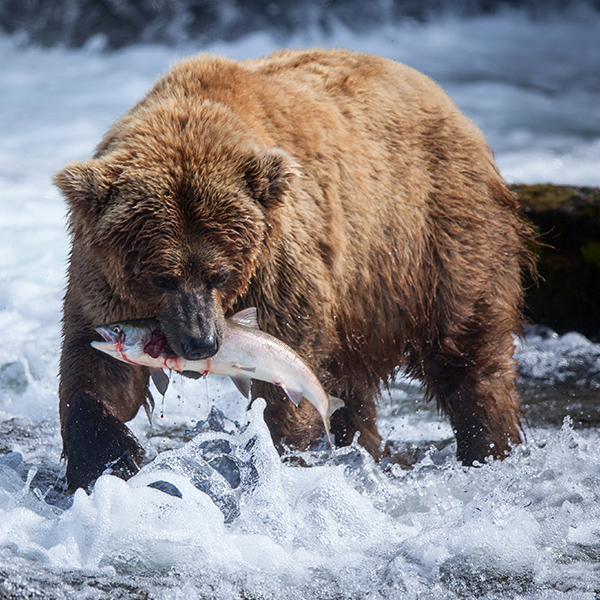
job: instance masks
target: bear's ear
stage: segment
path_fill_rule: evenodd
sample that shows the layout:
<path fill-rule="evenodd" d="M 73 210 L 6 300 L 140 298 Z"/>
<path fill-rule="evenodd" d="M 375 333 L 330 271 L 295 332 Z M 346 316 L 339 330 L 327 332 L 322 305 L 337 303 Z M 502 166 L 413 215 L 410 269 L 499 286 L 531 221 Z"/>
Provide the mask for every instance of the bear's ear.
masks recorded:
<path fill-rule="evenodd" d="M 116 175 L 115 171 L 96 158 L 83 162 L 71 162 L 64 168 L 56 173 L 53 179 L 54 183 L 62 192 L 66 198 L 73 214 L 79 214 L 92 213 L 99 214 L 106 204 L 111 194 Z"/>
<path fill-rule="evenodd" d="M 275 206 L 283 201 L 286 195 L 292 188 L 294 179 L 300 176 L 300 170 L 298 165 L 290 154 L 280 148 L 270 148 L 256 153 L 246 162 L 244 175 L 251 193 L 266 209 Z"/>

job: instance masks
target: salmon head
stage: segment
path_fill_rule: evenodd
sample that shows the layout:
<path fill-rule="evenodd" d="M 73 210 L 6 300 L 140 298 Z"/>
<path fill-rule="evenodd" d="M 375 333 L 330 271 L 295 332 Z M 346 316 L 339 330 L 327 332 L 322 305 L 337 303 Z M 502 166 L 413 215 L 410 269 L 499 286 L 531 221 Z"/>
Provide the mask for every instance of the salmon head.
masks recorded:
<path fill-rule="evenodd" d="M 156 319 L 139 319 L 127 321 L 108 323 L 97 327 L 95 331 L 103 337 L 104 342 L 92 342 L 92 346 L 104 352 L 127 362 L 134 362 L 140 357 L 144 355 L 154 358 L 161 356 L 176 356 L 170 347 L 164 333 Z"/>

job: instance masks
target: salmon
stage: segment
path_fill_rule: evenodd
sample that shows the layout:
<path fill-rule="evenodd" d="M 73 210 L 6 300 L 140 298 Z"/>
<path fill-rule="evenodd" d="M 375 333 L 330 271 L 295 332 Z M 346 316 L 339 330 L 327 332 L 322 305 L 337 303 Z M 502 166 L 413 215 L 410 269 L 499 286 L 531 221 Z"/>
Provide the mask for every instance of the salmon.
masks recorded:
<path fill-rule="evenodd" d="M 104 324 L 95 329 L 106 341 L 91 343 L 93 347 L 117 359 L 130 364 L 148 367 L 158 390 L 164 395 L 169 381 L 162 369 L 198 373 L 204 376 L 214 374 L 229 376 L 242 394 L 248 398 L 250 394 L 250 387 L 252 379 L 268 382 L 281 387 L 296 407 L 304 397 L 316 408 L 322 418 L 329 443 L 333 449 L 330 431 L 330 416 L 344 404 L 342 400 L 327 394 L 312 369 L 293 349 L 277 338 L 259 329 L 256 314 L 256 308 L 249 308 L 238 312 L 226 321 L 226 327 L 220 350 L 213 357 L 197 360 L 187 360 L 177 355 L 170 348 L 157 319 L 142 319 Z"/>

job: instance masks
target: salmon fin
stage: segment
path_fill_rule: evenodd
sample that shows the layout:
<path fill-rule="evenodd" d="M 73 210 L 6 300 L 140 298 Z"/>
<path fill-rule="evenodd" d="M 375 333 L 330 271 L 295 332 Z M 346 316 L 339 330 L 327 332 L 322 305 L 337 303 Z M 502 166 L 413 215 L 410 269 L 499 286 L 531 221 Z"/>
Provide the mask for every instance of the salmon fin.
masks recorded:
<path fill-rule="evenodd" d="M 196 371 L 188 370 L 183 370 L 181 374 L 186 377 L 196 380 L 202 378 L 203 374 Z"/>
<path fill-rule="evenodd" d="M 167 390 L 170 381 L 169 377 L 165 374 L 163 370 L 158 368 L 150 368 L 149 370 L 153 382 L 160 394 L 164 396 Z"/>
<path fill-rule="evenodd" d="M 250 396 L 251 386 L 251 379 L 240 377 L 231 377 L 232 381 L 238 390 L 247 400 Z"/>
<path fill-rule="evenodd" d="M 328 396 L 329 404 L 328 410 L 327 417 L 329 417 L 338 409 L 344 406 L 346 406 L 345 405 L 344 401 L 339 398 L 332 396 Z"/>
<path fill-rule="evenodd" d="M 259 329 L 257 318 L 257 311 L 256 307 L 252 307 L 240 311 L 236 313 L 231 317 L 231 321 L 239 325 L 255 329 Z"/>
<path fill-rule="evenodd" d="M 295 406 L 298 406 L 303 397 L 303 393 L 300 391 L 295 390 L 288 388 L 284 386 L 281 386 L 284 391 L 286 394 L 288 396 Z"/>
<path fill-rule="evenodd" d="M 143 405 L 149 424 L 152 425 L 152 414 L 155 407 L 155 403 L 154 398 L 147 388 L 146 393 L 145 401 Z"/>

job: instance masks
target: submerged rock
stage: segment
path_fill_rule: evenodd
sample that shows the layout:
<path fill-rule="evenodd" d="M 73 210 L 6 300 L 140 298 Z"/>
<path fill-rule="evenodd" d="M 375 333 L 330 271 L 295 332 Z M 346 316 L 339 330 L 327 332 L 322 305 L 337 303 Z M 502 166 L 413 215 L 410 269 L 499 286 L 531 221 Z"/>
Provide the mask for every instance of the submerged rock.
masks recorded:
<path fill-rule="evenodd" d="M 497 565 L 493 559 L 482 551 L 480 555 L 456 555 L 449 558 L 440 565 L 440 580 L 446 587 L 454 592 L 457 596 L 466 598 L 481 597 L 488 594 L 498 594 L 511 597 L 530 592 L 533 587 L 534 575 L 531 571 L 516 572 L 513 565 Z"/>
<path fill-rule="evenodd" d="M 19 361 L 15 361 L 0 366 L 0 388 L 14 391 L 18 393 L 23 393 L 27 389 L 28 383 L 25 366 Z"/>

